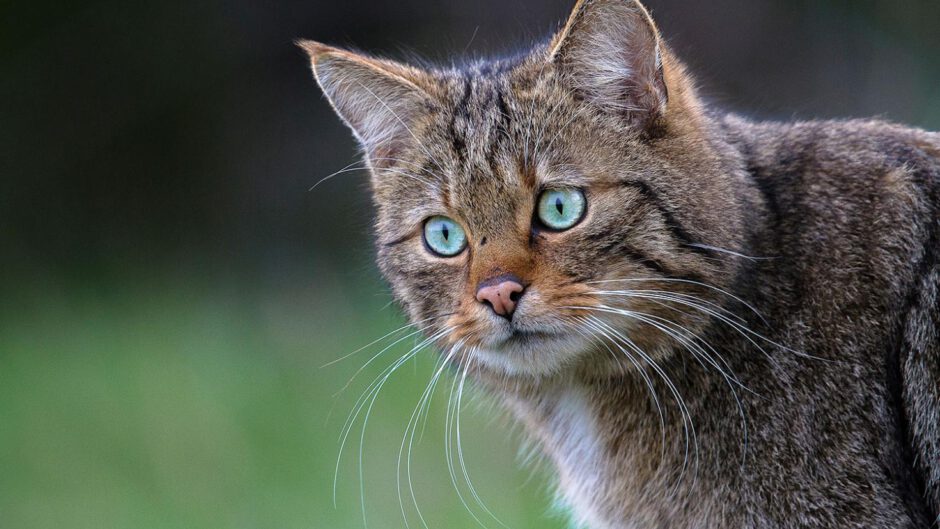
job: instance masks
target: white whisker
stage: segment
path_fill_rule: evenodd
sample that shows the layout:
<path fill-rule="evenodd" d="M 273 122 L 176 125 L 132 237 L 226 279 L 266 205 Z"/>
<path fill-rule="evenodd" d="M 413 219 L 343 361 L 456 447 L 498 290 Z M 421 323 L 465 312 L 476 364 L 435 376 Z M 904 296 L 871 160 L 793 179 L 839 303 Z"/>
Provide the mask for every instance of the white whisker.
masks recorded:
<path fill-rule="evenodd" d="M 735 388 L 735 385 L 753 394 L 749 388 L 743 385 L 734 373 L 729 374 L 721 367 L 703 347 L 707 347 L 716 356 L 721 359 L 730 372 L 730 367 L 710 344 L 691 332 L 670 320 L 653 315 L 635 311 L 625 311 L 630 316 L 652 326 L 678 342 L 705 368 L 702 359 L 718 372 L 728 386 L 736 403 L 742 424 L 743 438 L 742 467 L 746 456 L 749 439 L 748 426 L 744 408 Z"/>
<path fill-rule="evenodd" d="M 405 471 L 409 493 L 417 515 L 423 527 L 427 529 L 428 526 L 419 506 L 414 488 L 411 469 L 411 458 L 415 434 L 422 405 L 434 390 L 437 382 L 450 360 L 459 352 L 462 341 L 452 346 L 431 378 L 407 424 L 400 448 L 397 463 L 397 486 L 399 502 L 406 527 L 410 527 L 404 504 L 401 486 L 401 463 L 405 453 L 405 446 L 408 446 Z"/>
<path fill-rule="evenodd" d="M 451 314 L 431 317 L 411 323 L 402 326 L 367 344 L 347 354 L 320 366 L 320 369 L 331 366 L 348 358 L 376 344 L 389 337 L 410 327 L 416 326 L 423 323 L 450 315 Z"/>
<path fill-rule="evenodd" d="M 659 277 L 661 278 L 638 278 L 616 279 L 593 281 L 588 282 L 588 284 L 620 283 L 625 282 L 669 282 L 689 284 L 700 286 L 717 292 L 729 297 L 745 306 L 757 316 L 766 324 L 768 324 L 760 312 L 748 302 L 737 296 L 721 288 L 705 283 L 688 279 Z"/>
<path fill-rule="evenodd" d="M 777 258 L 775 257 L 760 257 L 750 256 L 734 251 L 709 245 L 698 243 L 686 243 L 685 246 L 693 247 L 731 255 L 735 257 L 741 258 L 753 261 L 766 260 L 772 260 Z"/>
<path fill-rule="evenodd" d="M 385 383 L 398 368 L 425 347 L 452 330 L 451 328 L 445 328 L 418 343 L 377 376 L 369 385 L 357 401 L 349 415 L 340 435 L 340 443 L 334 475 L 333 492 L 333 501 L 336 506 L 339 470 L 345 445 L 356 419 L 369 401 L 369 407 L 363 425 L 363 435 L 365 429 L 369 413 Z M 386 350 L 411 335 L 410 333 L 389 346 Z M 379 356 L 377 354 L 370 362 Z"/>
<path fill-rule="evenodd" d="M 322 178 L 316 182 L 313 186 L 308 189 L 308 193 L 314 191 L 318 186 L 327 181 L 341 174 L 358 171 L 365 170 L 368 168 L 364 165 L 361 167 L 355 167 L 353 166 L 364 164 L 361 160 L 350 164 L 341 169 Z"/>
<path fill-rule="evenodd" d="M 653 383 L 646 371 L 631 353 L 618 344 L 613 340 L 611 340 L 626 357 L 631 364 L 635 367 L 645 383 L 656 407 L 659 415 L 661 430 L 661 464 L 665 462 L 666 440 L 666 435 L 665 416 L 663 410 Z M 577 320 L 587 327 L 610 339 L 603 330 L 591 321 L 593 317 L 587 318 L 578 318 Z M 616 359 L 618 358 L 611 348 L 602 340 L 596 340 Z"/>
<path fill-rule="evenodd" d="M 445 457 L 451 482 L 460 502 L 477 524 L 486 529 L 486 526 L 473 509 L 469 506 L 458 483 L 456 467 L 453 460 L 458 459 L 459 464 L 459 455 L 455 458 L 452 447 L 452 443 L 456 433 L 454 433 L 457 413 L 459 412 L 458 388 L 463 377 L 455 377 L 452 383 L 446 410 L 445 423 Z M 463 371 L 465 373 L 470 364 L 467 364 Z M 459 451 L 459 442 L 456 447 Z"/>
<path fill-rule="evenodd" d="M 619 331 L 600 319 L 594 318 L 596 323 L 607 330 L 623 343 L 639 354 L 654 370 L 660 377 L 666 385 L 676 402 L 683 420 L 683 428 L 685 436 L 685 450 L 683 463 L 675 485 L 671 494 L 676 494 L 688 467 L 690 443 L 694 458 L 693 478 L 691 487 L 694 487 L 697 478 L 699 457 L 697 437 L 692 416 L 683 397 L 664 369 L 657 364 L 654 359 L 635 343 Z"/>
<path fill-rule="evenodd" d="M 462 404 L 462 399 L 467 376 L 476 348 L 471 348 L 467 358 L 467 362 L 460 379 L 460 384 L 458 390 L 456 404 L 456 425 L 455 423 L 457 451 L 460 465 L 464 479 L 472 496 L 478 505 L 482 508 L 485 513 L 503 527 L 509 527 L 504 523 L 490 510 L 477 492 L 471 480 L 464 457 L 463 452 L 460 431 L 460 415 Z"/>

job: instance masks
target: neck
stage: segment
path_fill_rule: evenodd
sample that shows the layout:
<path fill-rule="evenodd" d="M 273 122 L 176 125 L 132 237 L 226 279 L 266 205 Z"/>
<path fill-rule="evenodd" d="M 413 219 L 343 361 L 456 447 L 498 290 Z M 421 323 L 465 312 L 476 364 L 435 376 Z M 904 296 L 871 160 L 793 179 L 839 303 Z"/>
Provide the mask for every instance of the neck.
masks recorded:
<path fill-rule="evenodd" d="M 726 488 L 702 483 L 715 481 L 717 477 L 708 470 L 722 464 L 732 467 L 743 438 L 741 424 L 726 419 L 737 418 L 734 402 L 728 403 L 704 370 L 671 362 L 660 362 L 662 377 L 651 370 L 643 376 L 636 374 L 608 380 L 577 380 L 555 381 L 526 392 L 514 393 L 507 398 L 510 408 L 539 444 L 543 453 L 557 468 L 559 499 L 570 509 L 577 522 L 593 529 L 658 526 L 677 527 L 700 524 L 718 514 L 719 497 L 705 497 L 709 492 Z M 734 446 L 720 450 L 724 462 L 715 461 L 713 449 L 721 438 L 734 440 Z M 715 406 L 729 407 L 716 414 Z"/>
<path fill-rule="evenodd" d="M 752 409 L 754 396 L 741 387 L 758 377 L 766 376 L 764 363 L 754 362 L 742 337 L 714 322 L 702 335 L 720 351 L 720 369 L 689 357 L 684 349 L 637 370 L 610 378 L 572 377 L 516 386 L 504 394 L 509 406 L 557 469 L 559 498 L 571 510 L 575 521 L 593 529 L 616 529 L 630 527 L 684 527 L 721 526 L 727 510 L 734 506 L 722 496 L 735 488 L 746 453 L 747 434 L 744 411 Z M 734 145 L 721 141 L 722 155 L 741 180 L 741 201 L 746 204 L 747 241 L 761 241 L 765 204 L 744 169 L 747 161 Z M 738 269 L 735 295 L 748 288 L 757 272 L 754 263 L 746 262 Z M 752 255 L 766 255 L 768 248 L 743 248 Z"/>

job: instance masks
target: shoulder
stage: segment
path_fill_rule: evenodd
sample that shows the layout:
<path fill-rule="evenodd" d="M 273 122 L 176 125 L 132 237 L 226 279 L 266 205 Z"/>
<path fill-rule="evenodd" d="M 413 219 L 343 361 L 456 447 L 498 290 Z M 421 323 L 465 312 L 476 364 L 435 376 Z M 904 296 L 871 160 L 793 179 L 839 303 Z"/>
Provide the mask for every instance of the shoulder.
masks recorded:
<path fill-rule="evenodd" d="M 879 120 L 826 120 L 791 122 L 754 122 L 732 114 L 721 118 L 721 129 L 732 144 L 737 146 L 750 168 L 766 174 L 788 174 L 794 177 L 811 174 L 817 177 L 849 177 L 862 178 L 866 175 L 877 177 L 892 171 L 919 173 L 922 185 L 940 185 L 940 134 Z"/>

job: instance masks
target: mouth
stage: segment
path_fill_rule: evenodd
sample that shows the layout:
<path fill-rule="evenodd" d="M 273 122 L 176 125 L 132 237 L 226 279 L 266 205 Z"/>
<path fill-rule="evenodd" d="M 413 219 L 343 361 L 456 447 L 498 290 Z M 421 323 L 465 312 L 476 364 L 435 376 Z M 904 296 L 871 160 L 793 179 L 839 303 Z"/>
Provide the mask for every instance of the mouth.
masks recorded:
<path fill-rule="evenodd" d="M 542 342 L 553 339 L 558 337 L 556 333 L 536 330 L 513 329 L 508 336 L 499 343 L 500 346 L 518 346 L 529 345 L 535 342 Z"/>
<path fill-rule="evenodd" d="M 486 346 L 496 350 L 505 349 L 513 349 L 531 344 L 559 338 L 561 337 L 557 329 L 532 321 L 514 319 L 513 321 L 503 320 L 492 328 L 490 333 L 483 341 Z"/>
<path fill-rule="evenodd" d="M 559 331 L 540 329 L 527 329 L 511 328 L 496 336 L 493 336 L 489 344 L 476 350 L 476 353 L 484 365 L 509 375 L 543 376 L 558 372 L 565 363 L 579 352 L 583 347 L 578 338 Z"/>

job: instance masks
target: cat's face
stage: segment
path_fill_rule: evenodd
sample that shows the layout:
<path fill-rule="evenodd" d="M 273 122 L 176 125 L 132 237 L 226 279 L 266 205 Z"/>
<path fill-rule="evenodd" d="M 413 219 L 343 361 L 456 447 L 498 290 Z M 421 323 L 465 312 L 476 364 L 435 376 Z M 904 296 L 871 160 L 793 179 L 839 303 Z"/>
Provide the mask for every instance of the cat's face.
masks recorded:
<path fill-rule="evenodd" d="M 480 64 L 460 72 L 428 72 L 308 43 L 318 80 L 363 144 L 372 173 L 376 208 L 379 266 L 408 315 L 453 360 L 499 375 L 538 377 L 575 371 L 601 375 L 632 367 L 646 355 L 657 358 L 702 326 L 710 306 L 719 307 L 725 301 L 717 292 L 733 273 L 733 265 L 713 248 L 740 248 L 737 205 L 729 201 L 732 179 L 727 173 L 678 69 L 672 69 L 645 10 L 631 2 L 610 0 L 578 6 L 568 24 L 549 46 L 521 60 Z"/>

